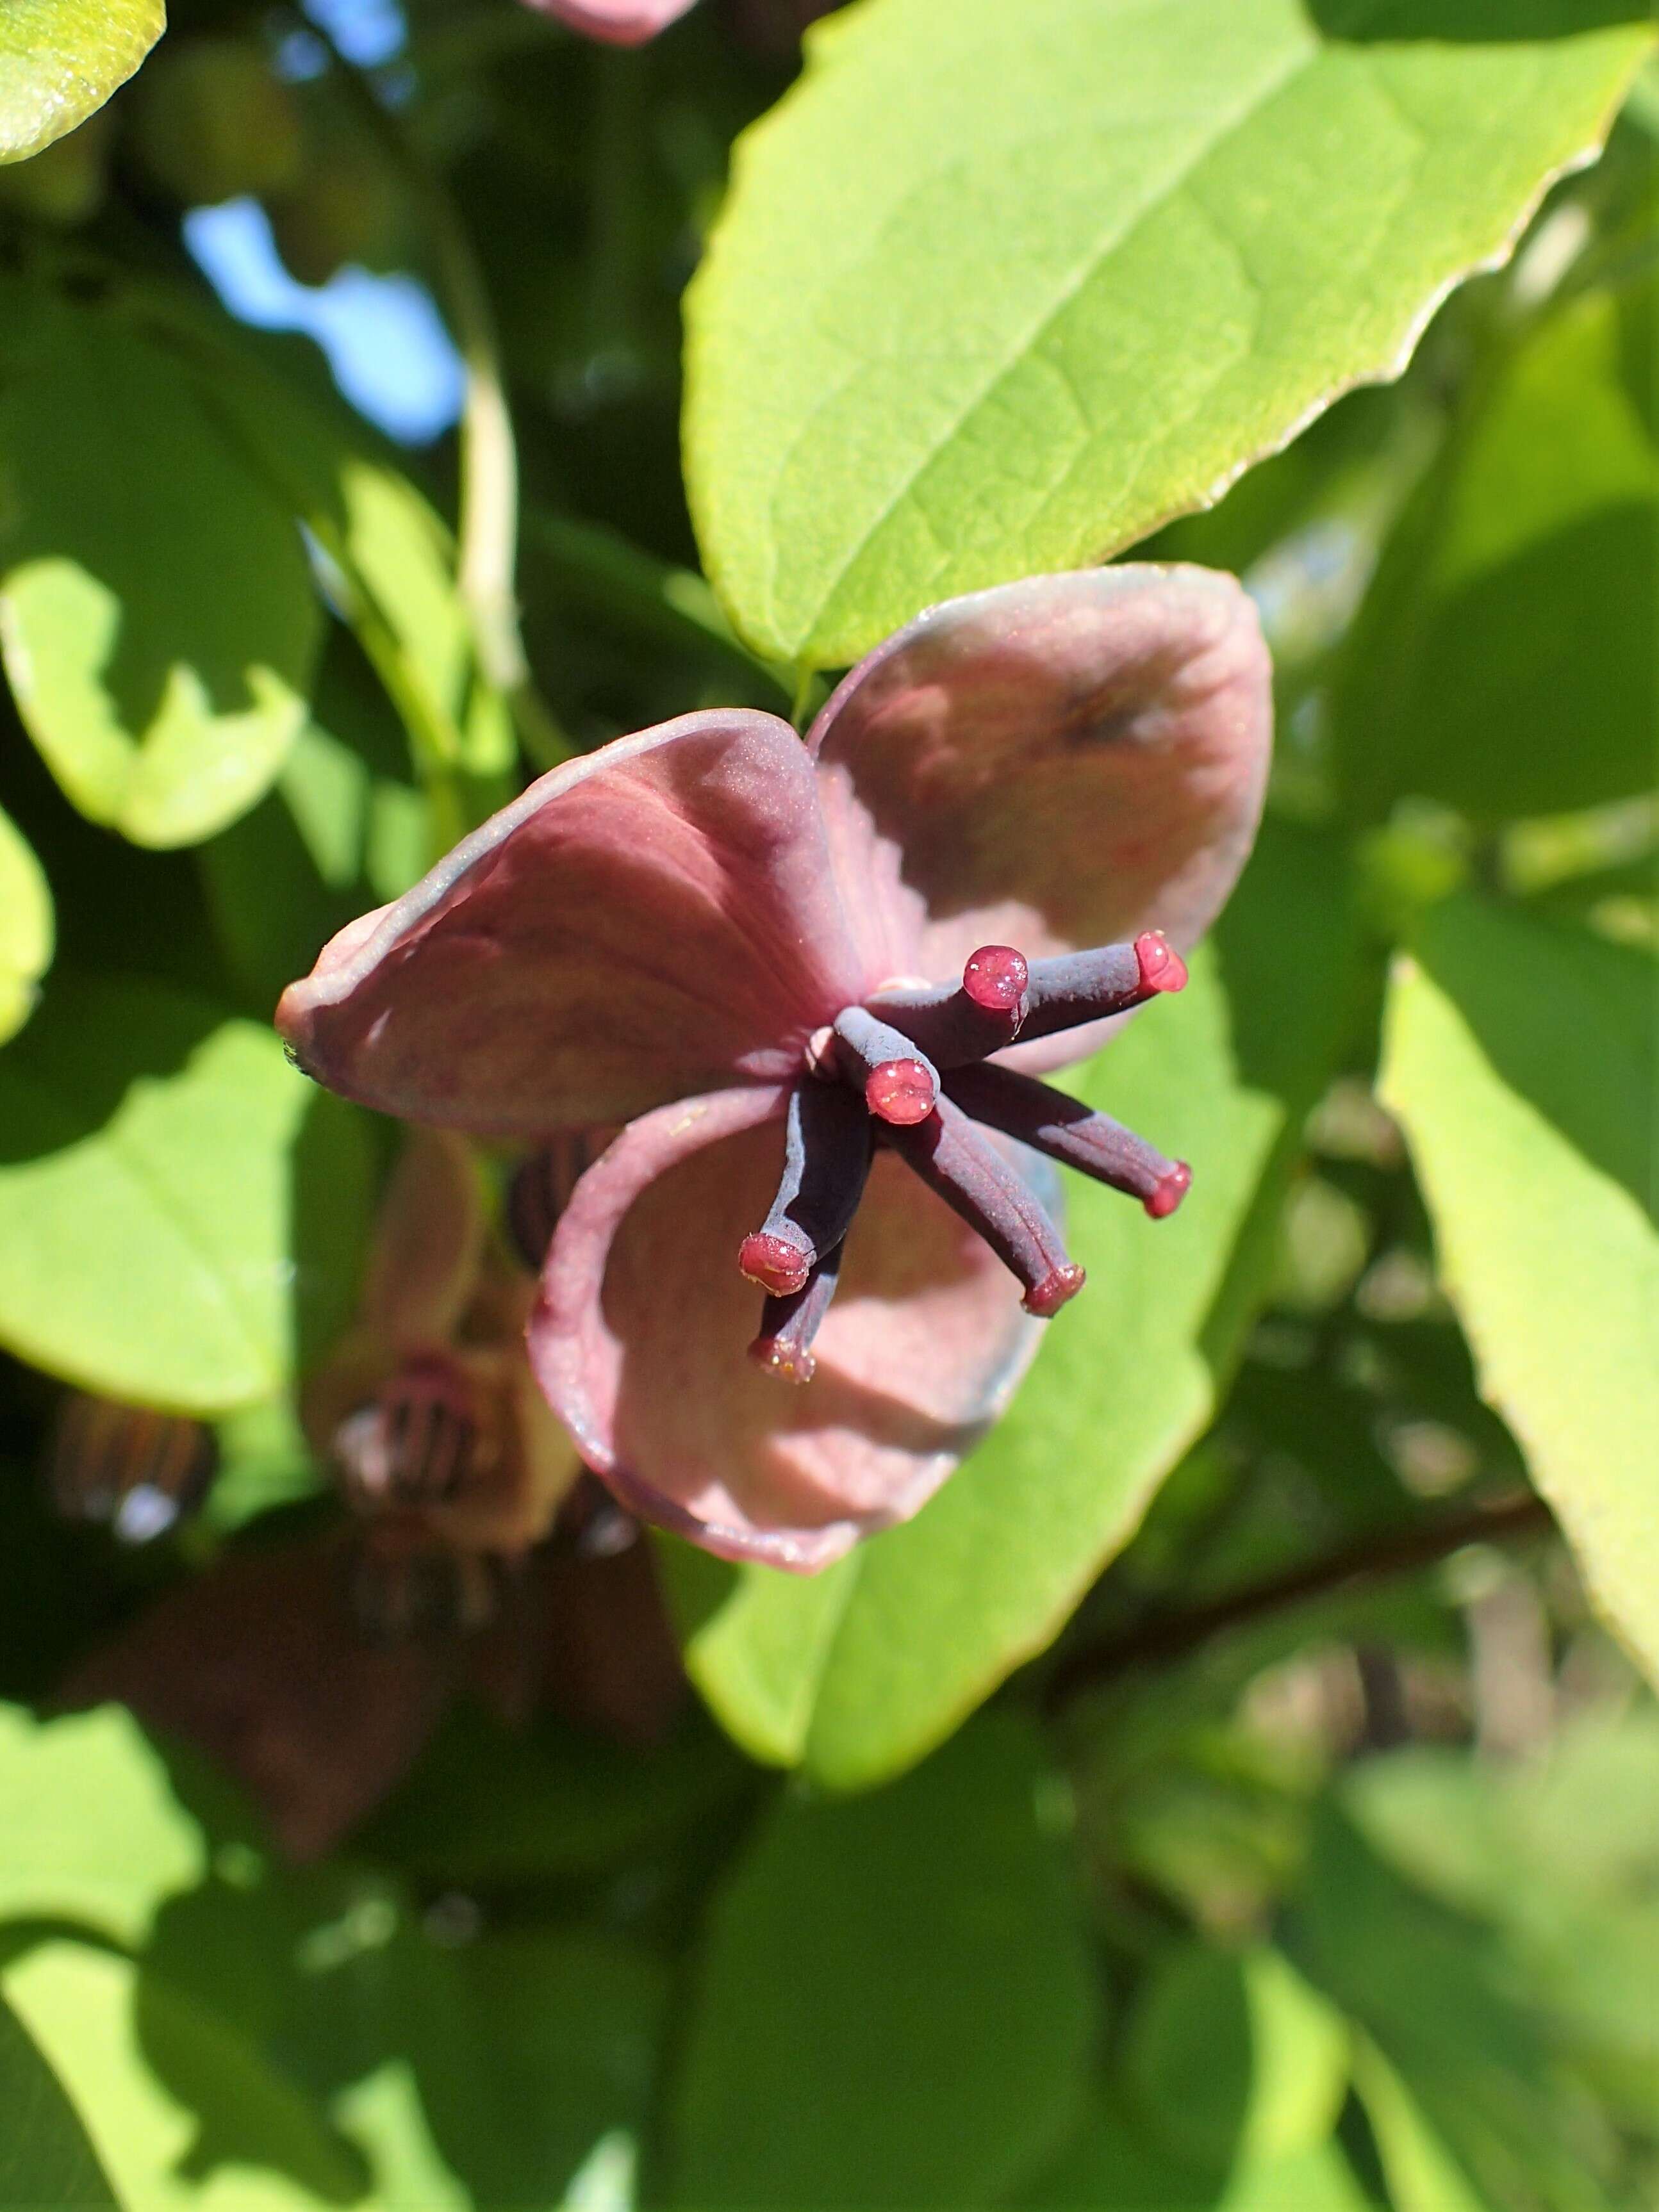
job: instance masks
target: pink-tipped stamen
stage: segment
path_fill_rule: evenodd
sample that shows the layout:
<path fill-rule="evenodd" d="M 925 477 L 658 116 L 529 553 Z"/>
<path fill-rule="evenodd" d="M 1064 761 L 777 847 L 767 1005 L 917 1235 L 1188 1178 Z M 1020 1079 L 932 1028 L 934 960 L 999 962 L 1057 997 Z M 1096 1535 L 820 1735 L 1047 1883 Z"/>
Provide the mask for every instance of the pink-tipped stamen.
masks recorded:
<path fill-rule="evenodd" d="M 1184 989 L 1189 979 L 1186 963 L 1161 931 L 1149 931 L 1136 937 L 1133 948 L 1139 969 L 1142 988 L 1149 994 L 1174 994 Z"/>
<path fill-rule="evenodd" d="M 1051 1318 L 1083 1288 L 1086 1280 L 1085 1270 L 1079 1265 L 1069 1263 L 1055 1269 L 1028 1290 L 1022 1302 L 1024 1310 L 1036 1317 L 1046 1319 Z"/>
<path fill-rule="evenodd" d="M 983 1065 L 951 1072 L 948 1093 L 970 1116 L 1138 1200 L 1155 1219 L 1174 1211 L 1191 1183 L 1191 1171 L 1183 1162 L 1174 1161 L 1112 1118 L 1032 1078 L 1002 1066 Z"/>
<path fill-rule="evenodd" d="M 817 1364 L 811 1347 L 832 1303 L 838 1284 L 843 1248 L 838 1247 L 815 1265 L 808 1279 L 798 1291 L 788 1297 L 769 1297 L 763 1310 L 759 1332 L 748 1348 L 748 1358 L 772 1379 L 800 1387 L 812 1381 Z"/>
<path fill-rule="evenodd" d="M 982 1012 L 1017 1018 L 1025 1012 L 1029 972 L 1026 958 L 1016 948 L 995 945 L 980 947 L 970 956 L 962 970 L 962 990 Z"/>
<path fill-rule="evenodd" d="M 902 1058 L 881 1062 L 871 1070 L 864 1084 L 863 1097 L 870 1115 L 892 1126 L 910 1127 L 924 1122 L 935 1109 L 937 1096 L 936 1080 L 930 1067 L 917 1058 Z"/>
<path fill-rule="evenodd" d="M 942 1096 L 935 1115 L 922 1127 L 896 1131 L 888 1141 L 907 1164 L 981 1237 L 1023 1285 L 1025 1310 L 1043 1317 L 1052 1315 L 1083 1285 L 1083 1271 L 1071 1262 L 1057 1227 L 1022 1176 L 993 1141 L 982 1134 L 948 1095 Z"/>
<path fill-rule="evenodd" d="M 857 1210 L 867 1176 L 872 1146 L 871 1123 L 857 1097 L 842 1084 L 808 1076 L 796 1083 L 788 1103 L 784 1123 L 784 1164 L 780 1184 L 765 1222 L 739 1246 L 739 1265 L 744 1275 L 774 1296 L 790 1296 L 801 1288 L 822 1255 L 839 1246 Z"/>
<path fill-rule="evenodd" d="M 1192 1171 L 1187 1163 L 1177 1161 L 1158 1181 L 1153 1190 L 1144 1200 L 1144 1211 L 1154 1219 L 1165 1218 L 1175 1212 L 1191 1187 Z"/>
<path fill-rule="evenodd" d="M 745 1277 L 775 1297 L 787 1297 L 801 1290 L 806 1283 L 814 1256 L 811 1249 L 772 1232 L 759 1231 L 744 1237 L 739 1251 L 739 1266 Z"/>

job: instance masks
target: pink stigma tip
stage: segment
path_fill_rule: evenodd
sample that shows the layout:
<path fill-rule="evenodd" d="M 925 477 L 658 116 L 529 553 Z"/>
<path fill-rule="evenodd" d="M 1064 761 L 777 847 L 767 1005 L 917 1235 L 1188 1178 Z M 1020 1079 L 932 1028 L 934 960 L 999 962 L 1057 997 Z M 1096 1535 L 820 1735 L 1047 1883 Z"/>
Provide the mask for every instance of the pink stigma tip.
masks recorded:
<path fill-rule="evenodd" d="M 1139 969 L 1142 988 L 1149 992 L 1172 993 L 1181 991 L 1188 981 L 1188 972 L 1185 963 L 1161 931 L 1143 933 L 1133 942 Z"/>
<path fill-rule="evenodd" d="M 1074 1264 L 1066 1264 L 1057 1268 L 1028 1291 L 1022 1302 L 1025 1311 L 1040 1318 L 1050 1318 L 1083 1287 L 1086 1278 L 1084 1268 Z"/>
<path fill-rule="evenodd" d="M 812 1352 L 803 1346 L 793 1346 L 778 1338 L 761 1336 L 753 1340 L 748 1347 L 748 1358 L 766 1374 L 784 1382 L 800 1387 L 812 1381 L 817 1363 Z"/>
<path fill-rule="evenodd" d="M 984 1011 L 1009 1014 L 1022 1011 L 1028 984 L 1028 965 L 1024 957 L 1014 947 L 993 945 L 981 947 L 970 956 L 962 972 L 962 988 L 969 999 Z"/>
<path fill-rule="evenodd" d="M 1152 1192 L 1144 1201 L 1145 1212 L 1156 1220 L 1173 1214 L 1191 1187 L 1192 1171 L 1187 1163 L 1177 1162 L 1158 1180 Z"/>
<path fill-rule="evenodd" d="M 774 1295 L 783 1297 L 793 1294 L 805 1285 L 810 1266 L 809 1255 L 784 1238 L 762 1231 L 747 1237 L 740 1248 L 739 1264 L 744 1277 Z"/>
<path fill-rule="evenodd" d="M 880 1119 L 899 1126 L 912 1126 L 926 1121 L 936 1106 L 936 1091 L 931 1073 L 922 1061 L 906 1058 L 882 1062 L 873 1068 L 865 1084 L 864 1095 L 868 1110 Z"/>

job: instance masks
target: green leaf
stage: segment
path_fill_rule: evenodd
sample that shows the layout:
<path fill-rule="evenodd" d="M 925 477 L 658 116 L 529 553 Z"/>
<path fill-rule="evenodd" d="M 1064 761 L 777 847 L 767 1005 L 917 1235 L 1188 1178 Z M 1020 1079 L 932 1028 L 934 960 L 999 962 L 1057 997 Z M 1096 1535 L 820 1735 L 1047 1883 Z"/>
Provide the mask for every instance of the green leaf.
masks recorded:
<path fill-rule="evenodd" d="M 1528 1990 L 1551 2014 L 1556 2043 L 1610 2105 L 1647 2130 L 1659 2114 L 1659 2012 L 1652 2000 L 1659 1981 L 1659 1713 L 1641 1706 L 1625 1715 L 1592 1714 L 1571 1723 L 1552 1738 L 1546 1758 L 1500 1768 L 1480 1765 L 1445 1747 L 1415 1747 L 1355 1767 L 1343 1793 L 1345 1806 L 1373 1846 L 1424 1889 L 1497 1929 L 1506 1950 L 1511 1985 Z"/>
<path fill-rule="evenodd" d="M 116 1955 L 64 1940 L 34 1946 L 0 1973 L 0 1986 L 64 2084 L 122 2202 L 140 2212 L 303 2212 L 363 2199 L 363 2172 L 354 2154 L 331 2134 L 300 2094 L 274 2074 L 232 2025 L 201 2003 Z"/>
<path fill-rule="evenodd" d="M 1652 1445 L 1659 1430 L 1659 1364 L 1654 1358 L 1653 1319 L 1659 1310 L 1659 1252 L 1651 1150 L 1656 999 L 1651 961 L 1629 949 L 1462 896 L 1436 910 L 1391 984 L 1381 1095 L 1403 1124 L 1435 1226 L 1440 1273 L 1474 1351 L 1481 1393 L 1506 1418 L 1577 1554 L 1593 1595 L 1643 1664 L 1659 1677 L 1659 1477 Z"/>
<path fill-rule="evenodd" d="M 349 921 L 406 891 L 430 864 L 431 830 L 425 802 L 409 770 L 406 737 L 351 641 L 335 633 L 320 672 L 314 720 L 302 731 L 270 793 L 242 819 L 198 849 L 203 887 L 223 958 L 249 1011 L 268 1015 L 285 984 L 308 971 L 322 944 Z"/>
<path fill-rule="evenodd" d="M 132 75 L 163 31 L 166 22 L 164 0 L 8 0 L 0 15 L 0 163 L 25 160 L 76 127 Z"/>
<path fill-rule="evenodd" d="M 1349 2039 L 1345 2022 L 1278 1953 L 1263 1946 L 1236 1955 L 1197 1942 L 1171 1948 L 1146 1984 L 1126 2032 L 1123 2063 L 1138 2108 L 1162 2146 L 1189 2166 L 1225 2175 L 1237 2161 L 1256 2166 L 1317 2148 L 1332 2136 L 1348 2081 Z"/>
<path fill-rule="evenodd" d="M 168 847 L 199 841 L 247 810 L 269 786 L 300 730 L 322 621 L 296 525 L 241 462 L 178 369 L 116 311 L 38 301 L 23 322 L 0 398 L 0 648 L 21 717 L 66 794 L 90 818 L 147 846 Z"/>
<path fill-rule="evenodd" d="M 73 2107 L 14 2011 L 0 1998 L 0 2201 L 23 2212 L 41 2207 L 95 2208 L 116 2203 Z"/>
<path fill-rule="evenodd" d="M 1194 1166 L 1192 1195 L 1171 1221 L 1155 1224 L 1117 1194 L 1068 1179 L 1068 1244 L 1089 1273 L 1088 1288 L 1053 1327 L 1009 1413 L 912 1523 L 878 1536 L 826 1574 L 804 1583 L 757 1566 L 734 1572 L 704 1564 L 677 1577 L 690 1673 L 724 1724 L 757 1757 L 796 1764 L 833 1788 L 858 1787 L 897 1771 L 938 1742 L 1015 1665 L 1048 1644 L 1099 1570 L 1130 1537 L 1159 1483 L 1211 1417 L 1272 1260 L 1278 1207 L 1305 1110 L 1320 1091 L 1334 1050 L 1348 963 L 1345 863 L 1319 839 L 1272 825 L 1186 994 L 1138 1021 L 1083 1074 L 1082 1093 Z"/>
<path fill-rule="evenodd" d="M 1437 799 L 1484 822 L 1586 806 L 1650 788 L 1659 717 L 1659 674 L 1651 649 L 1652 611 L 1659 596 L 1659 454 L 1651 394 L 1656 290 L 1650 284 L 1623 295 L 1590 293 L 1555 313 L 1508 361 L 1461 422 L 1392 537 L 1351 638 L 1335 708 L 1340 769 L 1351 810 L 1375 816 L 1406 791 Z"/>
<path fill-rule="evenodd" d="M 1412 1889 L 1380 1858 L 1337 1806 L 1327 1802 L 1317 1814 L 1303 1889 L 1284 1927 L 1284 1941 L 1298 1966 L 1369 2034 L 1399 2075 L 1467 2187 L 1487 2191 L 1498 2203 L 1534 2203 L 1560 2212 L 1603 2212 L 1608 2200 L 1595 2175 L 1606 2155 L 1605 2124 L 1554 2064 L 1551 2025 L 1540 2008 L 1516 1999 L 1491 1932 Z"/>
<path fill-rule="evenodd" d="M 738 629 L 762 653 L 821 666 L 845 664 L 934 599 L 1101 556 L 1216 495 L 1349 386 L 1398 374 L 1430 310 L 1457 278 L 1504 255 L 1548 179 L 1595 147 L 1650 40 L 1639 0 L 1586 9 L 1572 0 L 906 0 L 852 11 L 815 33 L 805 80 L 739 143 L 732 194 L 688 300 L 686 475 L 706 570 Z"/>
<path fill-rule="evenodd" d="M 367 1125 L 289 1066 L 274 1033 L 158 983 L 64 978 L 24 1035 L 0 1057 L 0 1343 L 27 1360 L 90 1389 L 184 1412 L 215 1413 L 266 1397 L 292 1376 L 303 1353 L 338 1328 L 350 1303 L 373 1192 Z"/>
<path fill-rule="evenodd" d="M 1062 1858 L 1041 1818 L 1045 1781 L 1037 1745 L 1020 1725 L 998 1716 L 979 1723 L 893 1790 L 845 1803 L 780 1802 L 713 1905 L 673 2105 L 668 2201 L 686 2205 L 917 2207 L 988 2203 L 1055 2146 L 1080 2101 L 1095 2025 L 1091 1968 Z"/>
<path fill-rule="evenodd" d="M 1400 2076 L 1374 2046 L 1363 2039 L 1356 2053 L 1356 2083 L 1375 2136 L 1392 2202 L 1397 2212 L 1490 2212 L 1489 2202 L 1478 2194 L 1430 2123 Z"/>
<path fill-rule="evenodd" d="M 1031 2212 L 1376 2212 L 1375 2201 L 1363 2190 L 1338 2145 L 1328 2142 L 1272 2160 L 1243 2163 L 1219 2182 L 1195 2174 L 1192 2169 L 1148 2148 L 1116 2115 L 1102 2114 L 1065 2162 L 1044 2184 L 1013 2200 Z"/>
<path fill-rule="evenodd" d="M 477 2207 L 555 2205 L 604 2138 L 621 2130 L 637 2136 L 645 2127 L 668 1993 L 661 1963 L 642 1949 L 589 1930 L 532 1930 L 491 1938 L 447 1954 L 430 1944 L 402 1989 L 403 2007 L 391 2046 L 412 2055 L 433 2142 Z"/>
<path fill-rule="evenodd" d="M 174 1796 L 164 1761 L 125 1710 L 114 1706 L 40 1723 L 17 1707 L 0 1705 L 0 1802 L 27 1813 L 6 1822 L 0 1847 L 0 1920 L 58 1919 L 73 1923 L 115 1942 L 136 1947 L 147 1937 L 161 1904 L 202 1880 L 207 1858 L 201 1831 Z"/>
<path fill-rule="evenodd" d="M 50 888 L 32 848 L 3 811 L 0 811 L 0 1043 L 15 1033 L 27 1019 L 35 1001 L 37 983 L 50 964 L 54 945 L 54 918 Z"/>

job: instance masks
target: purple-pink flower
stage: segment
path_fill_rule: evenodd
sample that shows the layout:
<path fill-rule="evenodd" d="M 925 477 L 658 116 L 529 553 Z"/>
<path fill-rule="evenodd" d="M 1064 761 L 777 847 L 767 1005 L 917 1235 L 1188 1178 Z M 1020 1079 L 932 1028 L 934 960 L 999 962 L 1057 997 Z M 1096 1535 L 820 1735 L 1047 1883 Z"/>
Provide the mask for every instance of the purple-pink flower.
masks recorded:
<path fill-rule="evenodd" d="M 1250 603 L 1232 579 L 1197 569 L 1123 566 L 1029 580 L 936 606 L 875 651 L 841 683 L 803 743 L 785 722 L 759 712 L 708 710 L 622 739 L 542 777 L 399 901 L 342 931 L 277 1016 L 301 1066 L 345 1096 L 408 1119 L 535 1146 L 573 1128 L 625 1125 L 577 1183 L 555 1230 L 527 1336 L 534 1376 L 587 1462 L 632 1510 L 718 1553 L 810 1572 L 919 1508 L 1003 1408 L 1034 1352 L 1040 1325 L 1082 1285 L 1053 1218 L 1057 1158 L 1170 1212 L 1186 1188 L 1186 1167 L 1034 1079 L 1094 1051 L 1130 1010 L 1186 980 L 1180 957 L 1222 907 L 1250 850 L 1272 742 L 1270 665 Z"/>

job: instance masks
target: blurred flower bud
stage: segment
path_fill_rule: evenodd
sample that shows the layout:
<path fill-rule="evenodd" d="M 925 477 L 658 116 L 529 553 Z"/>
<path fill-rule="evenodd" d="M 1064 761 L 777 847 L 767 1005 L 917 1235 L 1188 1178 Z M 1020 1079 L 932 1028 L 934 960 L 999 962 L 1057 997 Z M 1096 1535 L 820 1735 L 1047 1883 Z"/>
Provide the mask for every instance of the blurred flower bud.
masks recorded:
<path fill-rule="evenodd" d="M 194 1512 L 204 1499 L 217 1468 L 218 1448 L 213 1431 L 201 1422 L 71 1390 L 61 1402 L 50 1443 L 46 1474 L 51 1494 L 58 1511 L 69 1518 L 108 1524 L 121 1540 L 135 1544 L 149 1541 Z"/>

